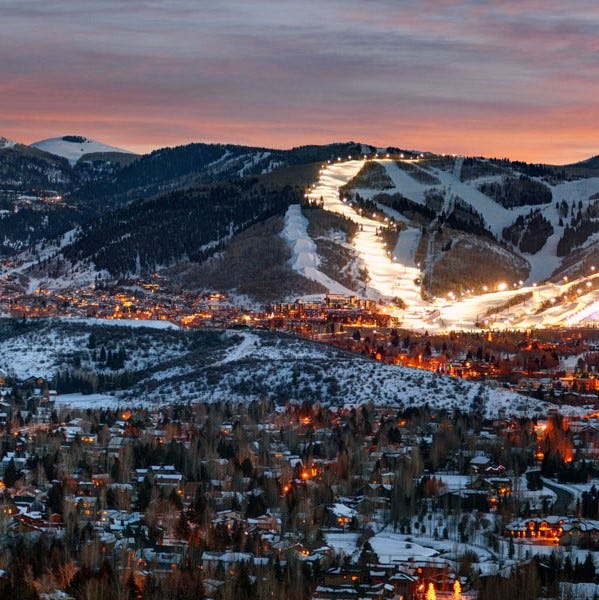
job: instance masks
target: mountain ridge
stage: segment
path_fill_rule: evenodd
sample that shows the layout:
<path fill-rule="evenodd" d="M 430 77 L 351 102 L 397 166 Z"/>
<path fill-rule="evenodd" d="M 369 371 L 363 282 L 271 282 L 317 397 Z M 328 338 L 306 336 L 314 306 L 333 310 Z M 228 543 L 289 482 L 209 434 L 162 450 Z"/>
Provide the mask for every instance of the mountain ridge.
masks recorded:
<path fill-rule="evenodd" d="M 534 283 L 559 286 L 567 278 L 580 279 L 590 295 L 596 287 L 588 272 L 599 253 L 599 178 L 592 168 L 543 165 L 475 157 L 454 157 L 390 148 L 382 149 L 355 143 L 299 147 L 287 150 L 200 143 L 163 149 L 119 163 L 108 160 L 105 154 L 70 165 L 68 161 L 37 149 L 16 147 L 0 151 L 0 176 L 4 157 L 19 157 L 23 161 L 43 161 L 52 177 L 62 173 L 65 192 L 60 203 L 24 206 L 0 219 L 0 235 L 14 240 L 16 270 L 28 289 L 131 282 L 159 271 L 174 292 L 222 291 L 266 302 L 343 289 L 360 296 L 396 302 L 406 307 L 405 318 L 415 323 L 426 313 L 436 312 L 439 301 L 457 303 L 481 295 L 470 309 L 469 324 L 492 317 L 535 296 L 538 311 L 560 288 L 546 285 L 541 293 L 528 288 Z M 262 287 L 257 283 L 266 271 L 273 274 Z M 580 319 L 580 310 L 572 310 L 569 319 Z M 295 220 L 286 219 L 293 205 Z M 443 316 L 447 323 L 455 323 L 455 317 Z"/>

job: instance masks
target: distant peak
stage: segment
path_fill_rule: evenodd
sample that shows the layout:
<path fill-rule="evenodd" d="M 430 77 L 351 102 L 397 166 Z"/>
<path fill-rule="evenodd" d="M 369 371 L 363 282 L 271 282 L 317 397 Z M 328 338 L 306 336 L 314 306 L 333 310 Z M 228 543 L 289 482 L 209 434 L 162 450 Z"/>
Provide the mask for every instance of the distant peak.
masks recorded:
<path fill-rule="evenodd" d="M 61 137 L 45 139 L 31 144 L 31 146 L 54 155 L 64 157 L 73 165 L 86 154 L 105 153 L 123 153 L 132 154 L 128 150 L 108 145 L 101 142 L 78 135 L 66 135 Z"/>
<path fill-rule="evenodd" d="M 9 148 L 13 148 L 16 144 L 16 142 L 7 138 L 0 136 L 0 149 Z"/>

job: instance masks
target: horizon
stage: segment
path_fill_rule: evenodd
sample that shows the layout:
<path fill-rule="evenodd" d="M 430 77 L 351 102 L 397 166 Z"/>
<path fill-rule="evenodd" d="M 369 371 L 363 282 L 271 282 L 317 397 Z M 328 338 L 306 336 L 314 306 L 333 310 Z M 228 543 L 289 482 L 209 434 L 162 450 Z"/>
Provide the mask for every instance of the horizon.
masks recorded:
<path fill-rule="evenodd" d="M 63 0 L 55 2 L 6 0 L 0 25 L 0 91 L 4 104 L 0 117 L 0 135 L 25 143 L 75 133 L 138 152 L 197 141 L 275 147 L 330 143 L 330 139 L 363 140 L 378 147 L 390 145 L 471 156 L 498 156 L 535 163 L 571 164 L 599 154 L 599 110 L 595 98 L 599 83 L 598 44 L 599 7 L 589 0 L 578 0 L 564 5 L 556 0 L 494 3 L 455 0 L 396 3 L 380 0 L 366 7 L 356 0 L 329 3 L 258 0 L 249 3 L 227 0 L 217 6 L 182 0 L 164 6 L 150 2 L 125 4 L 112 0 L 99 0 L 92 5 Z"/>
<path fill-rule="evenodd" d="M 200 140 L 192 140 L 166 145 L 160 145 L 148 147 L 142 146 L 137 151 L 134 144 L 122 144 L 114 143 L 106 139 L 97 139 L 82 132 L 59 134 L 55 136 L 26 142 L 4 135 L 0 131 L 0 136 L 18 144 L 29 146 L 49 140 L 60 139 L 66 136 L 80 136 L 109 146 L 113 146 L 136 155 L 141 156 L 165 148 L 172 148 L 194 144 L 208 144 L 242 146 L 286 151 L 298 147 L 310 145 L 325 146 L 334 144 L 355 143 L 374 147 L 381 151 L 389 147 L 396 147 L 409 152 L 423 152 L 438 155 L 448 155 L 453 154 L 466 157 L 518 161 L 526 162 L 532 164 L 546 164 L 552 166 L 566 166 L 599 156 L 599 152 L 587 156 L 577 161 L 558 163 L 542 163 L 509 156 L 453 153 L 449 151 L 433 151 L 427 148 L 405 147 L 396 143 L 378 145 L 358 140 L 341 140 L 325 141 L 321 143 L 316 143 L 280 145 L 246 144 L 232 141 Z"/>

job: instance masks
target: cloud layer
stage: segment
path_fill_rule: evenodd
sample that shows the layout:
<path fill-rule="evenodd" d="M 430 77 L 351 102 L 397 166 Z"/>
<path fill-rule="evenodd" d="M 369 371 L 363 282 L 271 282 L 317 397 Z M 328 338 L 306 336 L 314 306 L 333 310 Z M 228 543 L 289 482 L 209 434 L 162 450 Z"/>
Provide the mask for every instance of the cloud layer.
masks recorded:
<path fill-rule="evenodd" d="M 92 3 L 79 0 L 3 0 L 0 24 L 0 134 L 25 142 L 74 132 L 140 151 L 192 141 L 221 141 L 280 147 L 351 139 L 382 145 L 560 163 L 571 162 L 599 153 L 599 5 L 594 1 L 525 0 L 496 2 L 479 0 L 258 0 L 225 0 L 217 3 L 200 0 L 96 0 Z"/>

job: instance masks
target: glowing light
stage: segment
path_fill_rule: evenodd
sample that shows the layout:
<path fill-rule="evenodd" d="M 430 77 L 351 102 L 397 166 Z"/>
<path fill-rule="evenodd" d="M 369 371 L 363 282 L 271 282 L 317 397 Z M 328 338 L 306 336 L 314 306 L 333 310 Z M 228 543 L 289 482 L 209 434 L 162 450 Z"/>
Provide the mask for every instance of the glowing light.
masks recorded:
<path fill-rule="evenodd" d="M 461 598 L 461 587 L 460 583 L 458 579 L 457 578 L 454 582 L 453 587 L 453 599 L 456 600 L 460 600 Z"/>
<path fill-rule="evenodd" d="M 436 600 L 436 592 L 433 583 L 429 583 L 426 594 L 426 600 Z"/>
<path fill-rule="evenodd" d="M 504 282 L 501 282 L 497 284 L 497 290 L 500 291 L 504 291 L 508 288 L 508 284 Z"/>

